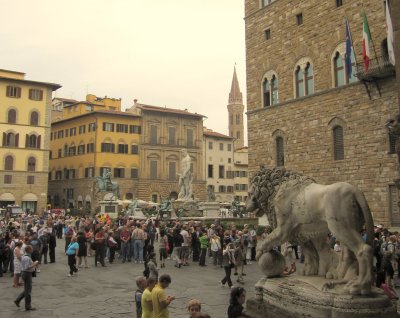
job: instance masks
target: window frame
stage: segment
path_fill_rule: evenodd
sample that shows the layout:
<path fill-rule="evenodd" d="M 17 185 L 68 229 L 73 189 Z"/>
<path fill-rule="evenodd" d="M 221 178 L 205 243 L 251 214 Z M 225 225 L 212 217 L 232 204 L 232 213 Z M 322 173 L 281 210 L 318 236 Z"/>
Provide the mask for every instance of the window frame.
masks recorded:
<path fill-rule="evenodd" d="M 285 150 L 284 144 L 284 140 L 282 136 L 277 136 L 275 139 L 275 146 L 276 166 L 279 167 L 284 167 L 285 165 L 285 153 L 284 148 Z"/>
<path fill-rule="evenodd" d="M 17 110 L 13 108 L 12 108 L 8 110 L 7 115 L 7 123 L 10 124 L 16 124 L 17 120 Z"/>
<path fill-rule="evenodd" d="M 6 97 L 13 98 L 21 98 L 21 87 L 17 86 L 9 85 L 7 85 L 6 90 Z"/>
<path fill-rule="evenodd" d="M 340 161 L 345 159 L 344 142 L 344 127 L 338 124 L 332 128 L 333 156 L 334 161 Z M 338 132 L 339 134 L 340 132 L 341 136 L 339 136 L 342 140 L 338 139 Z"/>
<path fill-rule="evenodd" d="M 28 95 L 30 100 L 37 101 L 42 101 L 43 99 L 43 90 L 39 89 L 36 89 L 32 88 L 30 89 L 29 90 L 29 95 Z"/>

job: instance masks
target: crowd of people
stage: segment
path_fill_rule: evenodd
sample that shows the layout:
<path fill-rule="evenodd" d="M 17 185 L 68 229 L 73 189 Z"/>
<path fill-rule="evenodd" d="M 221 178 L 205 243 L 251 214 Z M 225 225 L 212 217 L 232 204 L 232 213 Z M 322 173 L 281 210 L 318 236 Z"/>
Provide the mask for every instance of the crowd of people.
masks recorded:
<path fill-rule="evenodd" d="M 180 269 L 196 262 L 200 267 L 211 266 L 223 269 L 220 282 L 222 286 L 226 285 L 232 289 L 231 303 L 228 317 L 241 317 L 236 314 L 242 296 L 238 294 L 245 279 L 245 265 L 254 261 L 257 242 L 256 231 L 253 226 L 244 225 L 240 230 L 235 225 L 223 226 L 218 222 L 207 225 L 197 221 L 181 222 L 177 220 L 161 221 L 156 219 L 136 220 L 130 217 L 122 217 L 114 221 L 103 216 L 89 217 L 63 217 L 50 215 L 46 218 L 29 218 L 23 226 L 14 220 L 0 220 L 0 277 L 9 272 L 13 276 L 12 285 L 15 289 L 24 286 L 24 290 L 15 298 L 15 303 L 19 308 L 21 300 L 25 298 L 25 310 L 35 310 L 31 305 L 32 276 L 40 272 L 40 264 L 56 263 L 55 245 L 62 240 L 69 267 L 67 277 L 74 277 L 82 267 L 97 266 L 108 266 L 114 262 L 143 264 L 143 277 L 139 277 L 137 281 L 138 290 L 134 297 L 139 310 L 143 310 L 142 317 L 152 317 L 149 311 L 164 312 L 160 317 L 167 317 L 168 305 L 175 299 L 165 295 L 165 290 L 172 281 L 169 275 L 159 275 L 159 268 L 165 268 L 167 264 L 166 260 L 171 258 L 175 267 Z M 374 250 L 374 263 L 376 271 L 376 286 L 382 288 L 392 299 L 397 299 L 393 281 L 395 273 L 399 273 L 400 257 L 399 232 L 392 233 L 380 225 L 375 227 Z M 283 254 L 292 253 L 301 261 L 302 257 L 296 246 L 286 245 L 279 248 Z M 200 317 L 197 313 L 207 316 L 200 311 L 201 306 L 195 299 L 188 308 L 191 317 Z M 335 252 L 341 252 L 341 244 L 332 235 L 328 236 L 329 243 Z M 287 267 L 282 275 L 288 275 L 296 271 L 296 266 L 294 261 Z M 233 273 L 239 286 L 235 287 L 231 277 Z M 93 265 L 87 260 L 93 255 Z M 157 241 L 158 250 L 154 249 Z"/>
<path fill-rule="evenodd" d="M 233 223 L 228 229 L 217 222 L 209 225 L 196 221 L 181 222 L 177 220 L 172 221 L 146 220 L 136 220 L 130 217 L 122 217 L 113 221 L 103 215 L 92 217 L 68 217 L 52 215 L 46 217 L 28 217 L 24 223 L 20 220 L 0 220 L 0 276 L 8 272 L 13 276 L 13 288 L 24 286 L 24 291 L 20 293 L 14 302 L 19 308 L 21 300 L 25 298 L 25 310 L 35 310 L 31 305 L 32 278 L 40 271 L 40 264 L 56 263 L 55 252 L 56 244 L 62 244 L 68 261 L 68 277 L 76 276 L 80 268 L 92 266 L 109 266 L 115 262 L 143 264 L 143 278 L 138 283 L 143 293 L 146 289 L 158 291 L 161 296 L 160 288 L 166 288 L 171 277 L 163 275 L 159 276 L 158 269 L 167 266 L 166 259 L 171 259 L 178 269 L 195 262 L 201 267 L 212 266 L 225 269 L 220 283 L 234 289 L 231 277 L 232 271 L 237 277 L 236 281 L 240 284 L 244 282 L 244 265 L 255 261 L 256 231 L 252 226 L 246 225 L 239 231 Z M 92 265 L 88 262 L 90 256 L 94 256 Z M 212 263 L 206 262 L 207 257 L 212 257 Z M 174 298 L 167 298 L 166 302 L 171 302 Z M 162 304 L 163 311 L 168 306 Z M 157 240 L 158 250 L 154 249 Z M 157 306 L 153 305 L 153 310 L 157 310 Z"/>

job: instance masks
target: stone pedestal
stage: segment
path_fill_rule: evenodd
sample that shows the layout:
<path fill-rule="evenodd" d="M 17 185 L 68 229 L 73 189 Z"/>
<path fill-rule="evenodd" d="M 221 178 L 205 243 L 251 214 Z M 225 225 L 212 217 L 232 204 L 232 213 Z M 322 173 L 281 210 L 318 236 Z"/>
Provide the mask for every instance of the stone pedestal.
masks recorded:
<path fill-rule="evenodd" d="M 116 201 L 101 201 L 99 202 L 100 208 L 100 213 L 104 214 L 117 213 L 118 213 L 118 202 Z"/>
<path fill-rule="evenodd" d="M 397 317 L 396 307 L 388 297 L 378 288 L 374 288 L 373 293 L 369 296 L 356 296 L 343 293 L 344 284 L 337 286 L 333 289 L 326 292 L 322 290 L 322 285 L 327 281 L 321 277 L 290 276 L 281 278 L 263 279 L 256 284 L 256 295 L 255 299 L 249 299 L 247 303 L 247 310 L 252 318 L 285 318 L 306 317 L 319 318 L 323 317 L 336 318 L 393 318 Z"/>
<path fill-rule="evenodd" d="M 203 212 L 203 216 L 209 218 L 219 218 L 220 216 L 220 204 L 217 202 L 199 202 L 198 206 L 200 210 L 204 211 Z"/>
<path fill-rule="evenodd" d="M 202 217 L 203 215 L 202 211 L 200 211 L 198 206 L 198 202 L 194 200 L 190 200 L 184 201 L 186 200 L 176 200 L 172 202 L 172 206 L 173 208 L 171 214 L 171 218 L 182 217 Z M 178 213 L 180 209 L 184 209 L 184 212 L 180 214 Z"/>

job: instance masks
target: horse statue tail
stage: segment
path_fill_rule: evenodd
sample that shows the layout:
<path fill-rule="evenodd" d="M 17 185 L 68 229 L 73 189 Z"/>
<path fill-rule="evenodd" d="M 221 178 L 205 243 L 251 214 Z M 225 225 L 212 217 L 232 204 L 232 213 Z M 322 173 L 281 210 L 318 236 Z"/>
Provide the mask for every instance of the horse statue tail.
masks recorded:
<path fill-rule="evenodd" d="M 366 243 L 371 246 L 373 245 L 374 235 L 374 227 L 372 215 L 368 204 L 363 193 L 358 189 L 356 189 L 355 194 L 356 199 L 359 206 L 360 206 L 364 218 L 367 235 Z"/>

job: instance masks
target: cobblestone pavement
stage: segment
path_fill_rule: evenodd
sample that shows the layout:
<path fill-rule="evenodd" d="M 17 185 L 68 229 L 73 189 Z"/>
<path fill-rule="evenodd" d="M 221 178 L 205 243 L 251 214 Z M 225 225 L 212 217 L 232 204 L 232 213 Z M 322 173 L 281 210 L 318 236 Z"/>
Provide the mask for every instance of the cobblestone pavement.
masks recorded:
<path fill-rule="evenodd" d="M 12 288 L 12 279 L 9 273 L 0 278 L 0 318 L 19 317 L 61 318 L 84 317 L 136 317 L 134 298 L 134 293 L 136 289 L 135 278 L 143 273 L 144 264 L 124 263 L 117 261 L 112 264 L 106 263 L 107 267 L 94 267 L 94 257 L 88 257 L 89 269 L 82 268 L 76 277 L 67 277 L 68 271 L 67 258 L 63 252 L 64 240 L 57 240 L 56 264 L 41 265 L 41 271 L 33 281 L 32 304 L 38 310 L 25 313 L 23 301 L 18 309 L 13 302 L 17 295 L 23 288 Z M 229 290 L 227 286 L 221 287 L 219 281 L 225 276 L 222 268 L 215 268 L 209 262 L 207 267 L 200 267 L 195 262 L 179 269 L 175 267 L 172 260 L 167 260 L 166 268 L 160 269 L 160 274 L 167 273 L 171 275 L 172 282 L 166 293 L 177 297 L 170 307 L 170 318 L 189 317 L 185 305 L 190 298 L 199 299 L 203 305 L 202 309 L 214 318 L 225 318 L 229 300 Z M 262 275 L 257 263 L 245 265 L 245 282 L 243 286 L 248 292 L 246 297 L 254 297 L 254 284 Z M 232 276 L 233 284 L 237 285 L 236 276 Z M 211 257 L 207 262 L 212 261 Z"/>

